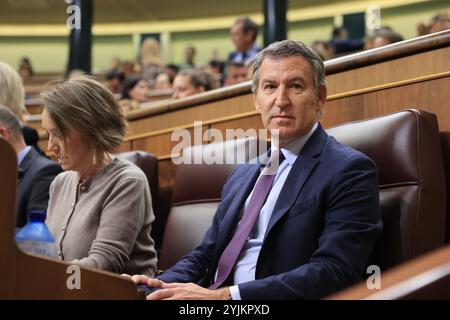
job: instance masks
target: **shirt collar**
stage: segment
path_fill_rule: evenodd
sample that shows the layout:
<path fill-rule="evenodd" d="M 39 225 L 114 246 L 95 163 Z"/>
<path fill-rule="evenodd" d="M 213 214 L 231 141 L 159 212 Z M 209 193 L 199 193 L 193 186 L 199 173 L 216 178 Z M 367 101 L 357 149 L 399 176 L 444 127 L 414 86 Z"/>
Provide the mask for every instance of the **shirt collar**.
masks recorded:
<path fill-rule="evenodd" d="M 20 165 L 23 160 L 28 153 L 31 149 L 33 147 L 29 146 L 26 146 L 25 148 L 21 150 L 18 154 L 18 165 Z"/>
<path fill-rule="evenodd" d="M 255 44 L 245 52 L 248 54 L 254 54 L 258 52 L 258 46 L 257 48 L 256 44 Z"/>
<path fill-rule="evenodd" d="M 281 153 L 282 152 L 287 162 L 291 165 L 295 162 L 299 154 L 302 150 L 305 145 L 318 126 L 318 122 L 316 122 L 312 128 L 308 133 L 301 137 L 293 141 L 286 146 L 282 148 L 281 149 Z"/>

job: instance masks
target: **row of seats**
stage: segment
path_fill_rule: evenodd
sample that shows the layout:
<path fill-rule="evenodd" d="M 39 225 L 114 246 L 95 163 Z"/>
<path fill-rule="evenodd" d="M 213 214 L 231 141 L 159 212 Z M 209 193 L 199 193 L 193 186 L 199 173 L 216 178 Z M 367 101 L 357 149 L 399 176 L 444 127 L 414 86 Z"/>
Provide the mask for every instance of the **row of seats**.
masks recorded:
<path fill-rule="evenodd" d="M 446 230 L 446 216 L 450 217 L 450 211 L 446 214 L 446 183 L 438 125 L 436 115 L 420 110 L 405 110 L 368 120 L 356 121 L 331 128 L 326 131 L 339 141 L 364 153 L 374 160 L 378 167 L 381 211 L 384 224 L 384 231 L 374 250 L 369 263 L 378 265 L 383 271 L 444 245 Z M 182 164 L 177 166 L 172 196 L 171 208 L 166 224 L 166 217 L 160 217 L 157 212 L 152 234 L 156 240 L 160 253 L 159 268 L 163 270 L 171 266 L 200 242 L 211 221 L 220 200 L 220 192 L 228 176 L 233 169 L 234 165 L 202 165 Z M 139 151 L 133 151 L 122 155 L 143 169 L 149 179 L 154 203 L 158 201 L 158 185 L 157 160 L 155 156 Z"/>

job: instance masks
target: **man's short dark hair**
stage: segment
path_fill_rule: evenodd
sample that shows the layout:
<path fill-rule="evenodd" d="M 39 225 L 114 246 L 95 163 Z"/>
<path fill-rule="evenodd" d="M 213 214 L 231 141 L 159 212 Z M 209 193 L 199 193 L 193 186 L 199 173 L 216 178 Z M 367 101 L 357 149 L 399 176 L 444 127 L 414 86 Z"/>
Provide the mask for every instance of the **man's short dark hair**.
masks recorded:
<path fill-rule="evenodd" d="M 123 83 L 125 79 L 125 74 L 122 72 L 114 70 L 111 70 L 113 71 L 108 72 L 106 76 L 107 80 L 112 80 L 116 78 L 118 79 L 120 83 Z"/>
<path fill-rule="evenodd" d="M 404 40 L 402 36 L 398 33 L 394 31 L 391 29 L 386 28 L 382 28 L 375 31 L 374 36 L 374 38 L 378 37 L 382 37 L 386 39 L 389 43 L 393 43 L 402 41 Z"/>
<path fill-rule="evenodd" d="M 244 62 L 232 61 L 228 61 L 226 64 L 224 71 L 224 75 L 226 78 L 229 74 L 230 70 L 232 67 L 241 68 L 246 68 L 246 66 Z"/>
<path fill-rule="evenodd" d="M 145 80 L 141 77 L 139 76 L 135 76 L 126 79 L 122 87 L 122 98 L 125 99 L 131 99 L 131 95 L 130 97 L 129 92 L 130 91 L 142 80 Z"/>
<path fill-rule="evenodd" d="M 235 25 L 239 23 L 243 24 L 242 25 L 242 29 L 244 33 L 252 32 L 253 34 L 253 41 L 255 41 L 257 37 L 258 33 L 258 26 L 255 22 L 250 19 L 246 17 L 244 18 L 240 18 L 235 21 Z"/>
<path fill-rule="evenodd" d="M 8 108 L 4 106 L 0 105 L 0 126 L 3 126 L 7 128 L 17 140 L 18 139 L 22 136 L 22 128 L 18 119 L 14 113 Z"/>
<path fill-rule="evenodd" d="M 347 29 L 345 27 L 341 26 L 339 27 L 334 27 L 332 31 L 332 36 L 333 38 L 337 38 L 341 36 L 346 30 L 347 32 Z"/>

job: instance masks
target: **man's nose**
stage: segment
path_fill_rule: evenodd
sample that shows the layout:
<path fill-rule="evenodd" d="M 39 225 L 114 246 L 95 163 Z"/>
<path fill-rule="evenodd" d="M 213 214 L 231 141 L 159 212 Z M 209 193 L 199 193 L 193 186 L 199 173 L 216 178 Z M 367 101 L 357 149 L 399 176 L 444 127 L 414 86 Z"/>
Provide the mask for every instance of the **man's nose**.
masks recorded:
<path fill-rule="evenodd" d="M 281 86 L 277 88 L 279 89 L 278 90 L 276 98 L 276 105 L 279 107 L 284 107 L 288 105 L 289 105 L 290 102 L 287 88 L 283 87 L 285 86 Z"/>

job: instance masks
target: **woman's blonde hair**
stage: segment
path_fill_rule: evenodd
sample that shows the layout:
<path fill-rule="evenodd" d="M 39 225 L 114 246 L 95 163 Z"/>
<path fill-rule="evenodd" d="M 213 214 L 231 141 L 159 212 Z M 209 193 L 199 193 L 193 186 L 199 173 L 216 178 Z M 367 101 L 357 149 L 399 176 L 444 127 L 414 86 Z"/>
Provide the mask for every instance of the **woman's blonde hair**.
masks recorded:
<path fill-rule="evenodd" d="M 78 131 L 91 145 L 96 152 L 114 152 L 122 143 L 126 128 L 126 122 L 120 107 L 109 90 L 99 82 L 89 77 L 85 76 L 64 81 L 53 82 L 48 89 L 44 90 L 41 94 L 43 101 L 44 108 L 65 139 L 70 129 Z"/>
<path fill-rule="evenodd" d="M 141 61 L 143 65 L 150 64 L 161 66 L 162 64 L 160 49 L 159 43 L 156 39 L 152 38 L 146 38 L 142 44 L 141 49 Z"/>
<path fill-rule="evenodd" d="M 25 97 L 24 88 L 20 77 L 17 71 L 7 64 L 1 61 L 0 62 L 0 104 L 1 104 L 9 108 L 21 121 L 22 115 L 25 110 L 25 103 L 24 101 Z"/>

